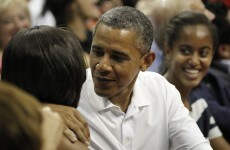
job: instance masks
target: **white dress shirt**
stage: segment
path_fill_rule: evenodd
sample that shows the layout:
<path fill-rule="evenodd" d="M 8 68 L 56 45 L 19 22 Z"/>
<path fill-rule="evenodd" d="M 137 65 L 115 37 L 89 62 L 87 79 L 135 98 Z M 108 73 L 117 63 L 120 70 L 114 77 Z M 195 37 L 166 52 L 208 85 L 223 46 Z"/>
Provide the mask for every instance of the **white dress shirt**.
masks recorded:
<path fill-rule="evenodd" d="M 126 113 L 122 112 L 120 108 L 114 105 L 106 98 L 98 96 L 94 91 L 93 83 L 91 75 L 91 70 L 87 68 L 87 78 L 82 90 L 81 97 L 78 109 L 88 122 L 90 129 L 91 141 L 89 149 L 104 150 L 166 150 L 170 149 L 175 150 L 185 150 L 189 149 L 196 150 L 211 150 L 209 143 L 203 136 L 195 122 L 189 115 L 188 111 L 183 104 L 179 93 L 174 86 L 169 83 L 165 78 L 158 74 L 153 72 L 140 72 L 136 81 L 131 102 Z"/>

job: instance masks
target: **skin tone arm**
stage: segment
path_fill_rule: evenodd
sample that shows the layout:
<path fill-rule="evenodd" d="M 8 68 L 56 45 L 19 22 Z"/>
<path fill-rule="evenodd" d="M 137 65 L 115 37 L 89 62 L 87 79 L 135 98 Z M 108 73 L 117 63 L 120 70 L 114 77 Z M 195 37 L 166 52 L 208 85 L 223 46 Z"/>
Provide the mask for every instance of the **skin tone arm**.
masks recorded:
<path fill-rule="evenodd" d="M 75 108 L 61 105 L 52 104 L 48 104 L 49 108 L 50 106 L 52 110 L 56 112 L 60 115 L 64 122 L 64 134 L 70 141 L 74 143 L 75 142 L 78 140 L 88 146 L 90 143 L 89 144 L 90 135 L 89 128 L 87 123 L 83 117 L 81 115 Z"/>
<path fill-rule="evenodd" d="M 216 150 L 230 150 L 230 146 L 228 142 L 222 137 L 224 136 L 219 137 L 211 140 L 210 139 L 210 143 L 213 149 Z"/>

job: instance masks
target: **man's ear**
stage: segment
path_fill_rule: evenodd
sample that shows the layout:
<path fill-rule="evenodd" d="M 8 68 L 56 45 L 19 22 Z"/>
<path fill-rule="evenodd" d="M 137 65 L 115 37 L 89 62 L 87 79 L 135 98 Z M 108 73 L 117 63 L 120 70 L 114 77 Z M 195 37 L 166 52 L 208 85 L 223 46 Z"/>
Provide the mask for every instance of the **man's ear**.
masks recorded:
<path fill-rule="evenodd" d="M 140 69 L 142 70 L 140 71 L 146 71 L 148 67 L 152 64 L 155 59 L 155 53 L 153 52 L 149 52 L 142 57 L 143 61 L 143 62 Z"/>

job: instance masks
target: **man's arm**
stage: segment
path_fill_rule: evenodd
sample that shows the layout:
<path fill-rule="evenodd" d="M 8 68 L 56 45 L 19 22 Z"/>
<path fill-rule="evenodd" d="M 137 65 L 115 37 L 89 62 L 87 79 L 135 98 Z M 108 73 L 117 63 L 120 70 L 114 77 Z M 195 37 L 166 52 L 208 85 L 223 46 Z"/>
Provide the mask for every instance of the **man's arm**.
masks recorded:
<path fill-rule="evenodd" d="M 90 135 L 89 128 L 87 123 L 80 113 L 75 108 L 61 105 L 52 104 L 48 104 L 49 108 L 50 106 L 52 110 L 58 113 L 62 118 L 64 122 L 65 127 L 64 128 L 64 133 L 67 138 L 72 142 L 76 142 L 78 140 L 82 142 L 88 146 L 90 143 L 89 144 Z"/>
<path fill-rule="evenodd" d="M 169 94 L 168 97 L 170 98 L 169 101 L 168 111 L 169 115 L 169 129 L 171 148 L 174 149 L 179 149 L 204 150 L 212 150 L 211 146 L 208 140 L 204 138 L 204 137 L 198 126 L 194 120 L 190 117 L 188 109 L 184 107 L 183 103 L 182 102 L 181 97 L 178 91 L 174 88 Z"/>

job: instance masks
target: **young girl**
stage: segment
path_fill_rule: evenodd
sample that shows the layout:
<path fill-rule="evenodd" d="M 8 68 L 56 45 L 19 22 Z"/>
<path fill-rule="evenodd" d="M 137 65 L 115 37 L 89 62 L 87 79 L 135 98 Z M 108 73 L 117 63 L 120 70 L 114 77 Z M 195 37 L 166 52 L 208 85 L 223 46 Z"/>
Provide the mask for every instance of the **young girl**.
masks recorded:
<path fill-rule="evenodd" d="M 198 85 L 201 81 L 209 68 L 217 43 L 217 35 L 216 30 L 210 21 L 202 14 L 198 12 L 191 12 L 187 11 L 187 12 L 182 13 L 171 19 L 166 29 L 165 36 L 165 48 L 164 50 L 166 62 L 166 66 L 167 70 L 164 75 L 167 80 L 176 86 L 176 87 L 180 92 L 184 105 L 188 108 L 192 117 L 197 123 L 206 138 L 210 140 L 211 145 L 215 150 L 220 149 L 225 150 L 230 149 L 229 145 L 223 137 L 221 132 L 215 122 L 214 118 L 210 113 L 208 109 L 208 105 L 204 99 L 199 99 L 195 101 L 189 101 L 188 96 L 192 89 Z"/>

